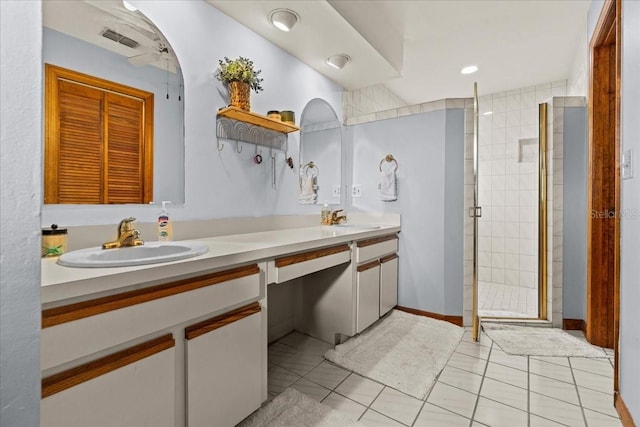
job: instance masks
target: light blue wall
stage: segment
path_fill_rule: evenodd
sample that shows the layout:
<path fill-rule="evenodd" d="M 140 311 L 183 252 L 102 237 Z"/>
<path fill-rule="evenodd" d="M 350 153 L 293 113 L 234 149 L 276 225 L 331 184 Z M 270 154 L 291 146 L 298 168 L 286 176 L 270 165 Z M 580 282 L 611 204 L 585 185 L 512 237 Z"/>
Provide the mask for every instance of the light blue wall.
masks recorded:
<path fill-rule="evenodd" d="M 276 189 L 272 189 L 272 170 L 268 150 L 265 154 L 268 160 L 259 165 L 253 163 L 254 145 L 241 144 L 242 153 L 235 152 L 235 144 L 226 142 L 224 151 L 218 152 L 216 141 L 216 111 L 228 103 L 224 89 L 214 76 L 219 60 L 225 56 L 232 58 L 239 56 L 249 57 L 262 72 L 264 92 L 252 93 L 252 110 L 263 114 L 270 110 L 294 110 L 299 119 L 306 102 L 314 98 L 324 98 L 334 108 L 338 117 L 342 117 L 342 88 L 284 51 L 222 13 L 204 1 L 131 1 L 156 24 L 170 42 L 180 62 L 185 82 L 185 204 L 169 209 L 174 220 L 186 220 L 233 217 L 243 217 L 318 212 L 318 206 L 304 206 L 297 203 L 298 174 L 285 164 L 285 153 L 278 153 L 276 161 Z M 69 225 L 114 224 L 124 217 L 135 216 L 139 221 L 152 222 L 157 218 L 158 207 L 141 205 L 111 206 L 82 206 L 46 205 L 43 211 L 43 225 L 54 223 Z M 287 156 L 298 159 L 299 131 L 290 135 Z"/>
<path fill-rule="evenodd" d="M 42 146 L 41 123 L 42 119 L 41 2 L 0 1 L 0 120 L 2 124 L 0 132 L 0 250 L 0 426 L 38 426 L 40 422 L 40 256 L 40 202 L 42 195 Z"/>
<path fill-rule="evenodd" d="M 350 209 L 369 212 L 402 213 L 402 230 L 400 240 L 399 305 L 435 313 L 462 315 L 463 203 L 463 131 L 464 127 L 463 110 L 440 110 L 432 112 L 350 126 L 347 133 L 352 153 L 352 182 L 362 186 L 362 197 L 353 199 Z M 380 174 L 378 168 L 380 160 L 388 154 L 393 154 L 398 163 L 398 200 L 394 202 L 380 202 L 377 188 Z"/>
<path fill-rule="evenodd" d="M 563 181 L 564 185 L 563 198 L 563 295 L 563 319 L 581 319 L 586 320 L 586 257 L 587 191 L 587 112 L 586 108 L 564 108 L 563 161 Z"/>
<path fill-rule="evenodd" d="M 184 101 L 178 101 L 178 92 L 181 88 L 181 79 L 178 75 L 164 71 L 154 66 L 136 67 L 130 64 L 125 57 L 94 45 L 45 27 L 43 31 L 43 58 L 44 62 L 105 79 L 154 93 L 154 200 L 168 200 L 178 204 L 184 202 L 184 176 L 183 111 Z M 167 80 L 169 84 L 169 99 L 167 99 Z"/>
<path fill-rule="evenodd" d="M 621 150 L 633 150 L 634 175 L 632 179 L 621 180 L 621 259 L 620 298 L 620 369 L 619 374 L 621 396 L 632 415 L 636 424 L 640 423 L 640 345 L 640 175 L 640 81 L 638 77 L 640 73 L 640 2 L 633 0 L 622 1 L 622 18 L 623 22 L 622 39 L 622 77 Z"/>

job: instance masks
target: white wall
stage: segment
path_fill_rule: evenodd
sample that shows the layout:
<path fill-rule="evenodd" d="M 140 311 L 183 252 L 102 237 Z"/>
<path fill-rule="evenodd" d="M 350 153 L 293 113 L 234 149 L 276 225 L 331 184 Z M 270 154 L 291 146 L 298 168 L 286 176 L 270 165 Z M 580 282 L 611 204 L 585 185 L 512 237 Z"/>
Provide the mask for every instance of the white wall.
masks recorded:
<path fill-rule="evenodd" d="M 362 197 L 352 199 L 352 208 L 359 211 L 393 213 L 402 213 L 402 228 L 399 251 L 400 261 L 398 305 L 441 314 L 462 315 L 462 258 L 463 214 L 464 118 L 462 109 L 436 111 L 350 126 L 347 131 L 349 143 L 352 148 L 352 183 L 361 185 Z M 380 160 L 391 153 L 398 161 L 398 200 L 393 202 L 380 201 L 378 190 Z M 458 227 L 446 228 L 447 224 L 453 225 L 457 222 Z"/>
<path fill-rule="evenodd" d="M 622 95 L 621 140 L 622 150 L 633 150 L 634 175 L 632 179 L 622 180 L 621 201 L 622 216 L 621 221 L 621 272 L 620 295 L 620 392 L 636 423 L 640 422 L 640 367 L 640 357 L 640 310 L 640 288 L 639 284 L 640 270 L 639 256 L 640 252 L 640 119 L 640 65 L 640 2 L 627 0 L 623 2 L 622 13 L 623 24 L 622 37 Z"/>
<path fill-rule="evenodd" d="M 40 327 L 40 307 L 39 303 L 40 285 L 40 220 L 42 140 L 41 131 L 42 112 L 41 43 L 41 2 L 0 1 L 0 8 L 0 76 L 0 121 L 2 125 L 0 133 L 0 180 L 2 187 L 0 194 L 0 364 L 0 426 L 39 426 L 40 380 L 39 337 Z"/>
<path fill-rule="evenodd" d="M 244 144 L 242 153 L 236 153 L 234 143 L 225 142 L 225 150 L 218 152 L 216 142 L 216 110 L 228 103 L 222 87 L 214 76 L 219 58 L 243 56 L 251 58 L 262 73 L 264 91 L 258 94 L 252 93 L 252 111 L 265 113 L 269 110 L 294 110 L 298 119 L 306 103 L 316 97 L 323 98 L 331 104 L 338 116 L 342 116 L 342 88 L 304 64 L 203 1 L 132 2 L 154 22 L 172 44 L 182 67 L 185 86 L 185 204 L 169 209 L 174 220 L 181 220 L 308 213 L 319 211 L 319 206 L 302 206 L 297 203 L 298 174 L 286 165 L 284 152 L 277 155 L 277 190 L 272 189 L 272 170 L 268 151 L 262 153 L 266 160 L 258 166 L 251 160 L 255 154 L 254 145 Z M 53 223 L 67 225 L 115 224 L 123 217 L 133 215 L 140 221 L 154 221 L 159 211 L 158 207 L 138 205 L 114 206 L 78 206 L 48 205 L 43 208 L 43 226 Z M 292 133 L 289 138 L 288 154 L 295 159 L 297 168 L 299 133 Z"/>

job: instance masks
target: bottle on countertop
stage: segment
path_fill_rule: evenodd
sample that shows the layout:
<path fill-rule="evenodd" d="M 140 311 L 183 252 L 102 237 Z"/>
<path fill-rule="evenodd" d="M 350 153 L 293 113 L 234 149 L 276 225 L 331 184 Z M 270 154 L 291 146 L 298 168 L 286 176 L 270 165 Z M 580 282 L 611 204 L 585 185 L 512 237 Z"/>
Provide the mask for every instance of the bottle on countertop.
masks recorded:
<path fill-rule="evenodd" d="M 329 221 L 330 211 L 328 203 L 328 201 L 324 201 L 323 207 L 321 211 L 321 224 L 324 225 L 329 225 Z"/>
<path fill-rule="evenodd" d="M 168 201 L 162 201 L 162 210 L 158 217 L 157 232 L 157 237 L 158 241 L 168 241 L 172 240 L 173 235 L 172 230 L 172 225 L 166 205 L 172 202 Z"/>

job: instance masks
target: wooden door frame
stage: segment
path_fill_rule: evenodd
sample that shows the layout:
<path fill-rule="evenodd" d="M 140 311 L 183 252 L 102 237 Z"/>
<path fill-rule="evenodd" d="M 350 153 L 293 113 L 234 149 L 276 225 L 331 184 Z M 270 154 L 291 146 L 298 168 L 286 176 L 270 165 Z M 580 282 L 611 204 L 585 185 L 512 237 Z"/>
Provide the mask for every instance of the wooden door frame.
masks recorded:
<path fill-rule="evenodd" d="M 621 78 L 621 0 L 606 0 L 599 17 L 589 47 L 590 60 L 589 101 L 589 132 L 588 153 L 589 159 L 588 182 L 587 259 L 587 321 L 586 336 L 589 341 L 599 345 L 613 345 L 615 355 L 614 372 L 614 392 L 619 391 L 618 376 L 619 300 L 620 264 L 620 138 Z M 611 147 L 610 130 L 614 131 L 613 145 L 615 166 L 613 181 L 614 194 L 613 243 L 613 283 L 606 284 L 608 289 L 613 291 L 613 324 L 605 327 L 612 330 L 612 339 L 605 339 L 594 323 L 593 319 L 603 307 L 600 301 L 593 301 L 592 295 L 602 288 L 604 284 L 594 282 L 592 275 L 592 253 L 600 248 L 592 246 L 594 234 L 592 229 L 594 206 L 592 189 L 595 184 L 594 172 L 605 163 L 593 153 L 600 147 Z M 611 49 L 615 50 L 614 56 L 605 58 L 605 67 L 615 67 L 615 83 L 614 87 L 609 83 L 604 83 L 605 87 L 614 90 L 614 102 L 608 104 L 602 101 L 601 93 L 596 91 L 594 87 L 602 85 L 610 71 L 603 72 L 598 67 L 601 63 L 596 64 L 595 57 L 602 58 L 600 49 Z M 609 133 L 609 138 L 601 136 L 603 126 Z"/>

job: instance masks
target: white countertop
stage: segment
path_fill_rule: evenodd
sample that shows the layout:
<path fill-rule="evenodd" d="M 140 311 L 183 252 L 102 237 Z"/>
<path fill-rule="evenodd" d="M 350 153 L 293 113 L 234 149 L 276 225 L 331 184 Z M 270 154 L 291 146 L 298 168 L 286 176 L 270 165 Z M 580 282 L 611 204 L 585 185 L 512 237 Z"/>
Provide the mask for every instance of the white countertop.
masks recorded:
<path fill-rule="evenodd" d="M 41 304 L 52 305 L 60 301 L 80 298 L 87 295 L 105 293 L 121 288 L 148 285 L 164 282 L 168 279 L 191 275 L 206 271 L 266 260 L 293 253 L 399 232 L 400 225 L 380 225 L 378 229 L 340 228 L 319 226 L 194 239 L 207 244 L 210 250 L 205 254 L 188 259 L 170 262 L 129 267 L 95 268 L 79 268 L 67 267 L 57 264 L 55 258 L 43 258 L 41 266 Z"/>

